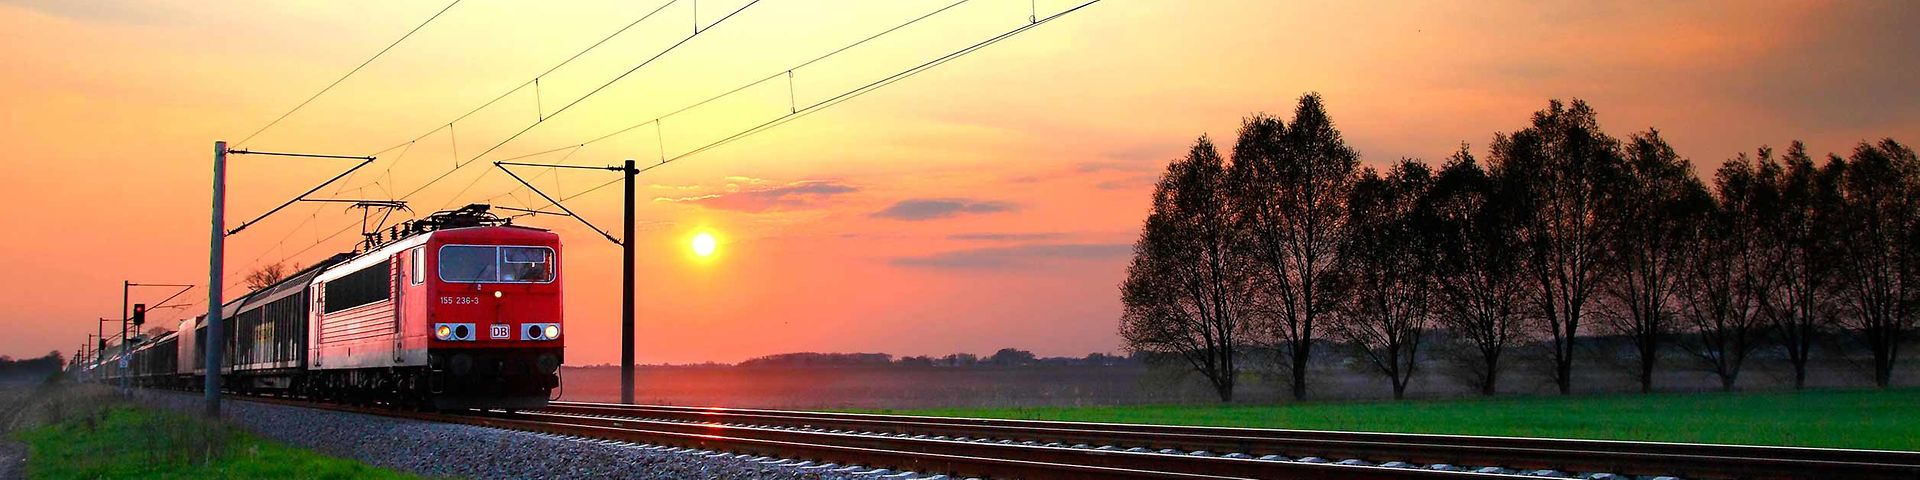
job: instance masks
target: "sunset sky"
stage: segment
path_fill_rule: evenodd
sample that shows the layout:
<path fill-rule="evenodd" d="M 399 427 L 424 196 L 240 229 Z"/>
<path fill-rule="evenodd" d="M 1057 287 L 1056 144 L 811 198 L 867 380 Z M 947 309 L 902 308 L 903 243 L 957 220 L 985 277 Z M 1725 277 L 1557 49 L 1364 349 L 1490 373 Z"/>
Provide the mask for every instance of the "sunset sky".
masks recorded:
<path fill-rule="evenodd" d="M 1343 132 L 1369 165 L 1410 157 L 1437 162 L 1467 141 L 1480 153 L 1496 131 L 1514 131 L 1551 98 L 1585 98 L 1616 137 L 1655 126 L 1704 173 L 1742 151 L 1802 139 L 1816 152 L 1844 152 L 1863 139 L 1920 139 L 1920 9 L 1907 2 L 1336 2 L 1107 0 L 945 65 L 777 128 L 669 163 L 640 176 L 638 360 L 647 363 L 727 362 L 789 351 L 856 351 L 938 355 L 1019 347 L 1050 356 L 1119 351 L 1117 290 L 1158 170 L 1202 133 L 1228 144 L 1242 116 L 1256 112 L 1289 113 L 1300 93 L 1320 91 Z M 442 9 L 447 2 L 92 2 L 0 0 L 0 131 L 9 229 L 0 245 L 0 355 L 71 353 L 120 302 L 120 281 L 204 284 L 212 142 L 239 142 Z M 448 123 L 668 2 L 464 1 L 364 69 L 240 148 L 376 156 L 380 160 L 317 197 L 407 199 L 418 214 L 480 201 L 521 208 L 545 205 L 491 166 L 493 161 L 574 145 L 637 124 L 788 68 L 953 2 L 764 0 L 705 30 L 745 0 L 680 1 L 575 61 L 452 126 Z M 974 0 L 912 26 L 724 99 L 589 145 L 521 160 L 592 165 L 660 161 L 1029 22 L 1028 1 Z M 569 218 L 539 217 L 518 222 L 560 231 L 566 245 L 568 364 L 618 363 L 619 248 Z M 308 264 L 353 246 L 361 217 L 337 204 L 301 204 L 228 239 L 229 282 L 266 263 Z M 236 156 L 230 163 L 229 226 L 257 215 L 351 164 L 338 161 Z M 570 195 L 617 178 L 610 172 L 521 170 L 545 190 Z M 567 201 L 582 216 L 617 233 L 621 195 L 616 185 Z M 555 111 L 691 34 L 697 23 L 702 34 L 558 115 Z M 704 230 L 720 244 L 712 259 L 693 259 L 687 242 Z M 1042 17 L 1080 3 L 1044 0 L 1033 6 Z M 135 302 L 155 302 L 167 291 L 136 291 Z M 175 320 L 202 307 L 155 313 Z"/>

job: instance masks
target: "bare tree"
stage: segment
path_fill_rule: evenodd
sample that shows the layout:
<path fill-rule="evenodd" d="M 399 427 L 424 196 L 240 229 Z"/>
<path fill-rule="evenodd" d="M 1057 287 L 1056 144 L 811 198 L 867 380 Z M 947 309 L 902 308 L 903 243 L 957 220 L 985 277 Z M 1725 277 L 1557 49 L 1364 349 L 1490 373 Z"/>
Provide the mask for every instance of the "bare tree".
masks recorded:
<path fill-rule="evenodd" d="M 290 272 L 286 265 L 281 262 L 263 265 L 247 274 L 244 280 L 249 289 L 256 290 L 270 286 L 284 279 Z"/>
<path fill-rule="evenodd" d="M 1801 142 L 1795 141 L 1781 158 L 1779 172 L 1767 180 L 1779 194 L 1779 202 L 1776 208 L 1763 212 L 1766 243 L 1762 251 L 1768 292 L 1760 296 L 1768 320 L 1794 371 L 1794 388 L 1804 388 L 1809 363 L 1819 326 L 1825 323 L 1832 303 L 1829 297 L 1835 271 L 1836 244 L 1830 237 L 1839 209 L 1838 185 L 1844 162 L 1831 162 L 1824 166 L 1816 166 Z M 1765 166 L 1775 163 L 1771 148 L 1761 147 L 1757 159 L 1763 173 L 1769 171 Z"/>
<path fill-rule="evenodd" d="M 1300 98 L 1290 127 L 1274 116 L 1258 115 L 1245 121 L 1233 153 L 1231 203 L 1240 229 L 1246 233 L 1247 250 L 1256 268 L 1256 300 L 1269 324 L 1267 330 L 1287 360 L 1281 366 L 1289 371 L 1293 398 L 1304 399 L 1307 391 L 1307 369 L 1320 320 L 1334 310 L 1337 296 L 1331 292 L 1339 245 L 1345 235 L 1346 199 L 1358 166 L 1358 155 L 1347 146 L 1325 111 L 1319 95 L 1310 93 Z"/>
<path fill-rule="evenodd" d="M 1531 283 L 1533 313 L 1546 328 L 1550 346 L 1553 378 L 1561 394 L 1570 394 L 1573 357 L 1580 328 L 1606 270 L 1604 263 L 1606 232 L 1601 213 L 1621 167 L 1619 142 L 1601 132 L 1593 109 L 1577 98 L 1569 105 L 1554 99 L 1547 109 L 1534 113 L 1530 127 L 1510 134 L 1495 135 L 1489 169 L 1518 190 L 1508 199 L 1522 205 L 1523 214 L 1516 225 L 1528 251 L 1522 263 Z"/>
<path fill-rule="evenodd" d="M 1439 173 L 1425 203 L 1427 233 L 1436 250 L 1436 309 L 1441 323 L 1454 341 L 1468 348 L 1469 377 L 1482 394 L 1491 395 L 1497 391 L 1500 365 L 1510 345 L 1521 337 L 1524 324 L 1519 310 L 1527 290 L 1520 266 L 1525 251 L 1512 224 L 1515 219 L 1514 202 L 1505 201 L 1503 188 L 1480 167 L 1464 144 Z"/>
<path fill-rule="evenodd" d="M 1238 369 L 1237 352 L 1246 330 L 1243 303 L 1246 297 L 1243 263 L 1234 257 L 1235 231 L 1226 208 L 1223 184 L 1226 172 L 1220 155 L 1208 138 L 1201 136 L 1185 158 L 1171 163 L 1154 192 L 1152 213 L 1148 217 L 1120 292 L 1124 306 L 1119 333 L 1131 351 L 1177 355 L 1209 381 L 1221 401 L 1232 401 Z"/>
<path fill-rule="evenodd" d="M 1607 246 L 1605 265 L 1612 270 L 1609 281 L 1602 286 L 1598 318 L 1614 331 L 1627 337 L 1634 346 L 1637 368 L 1633 371 L 1643 393 L 1651 392 L 1662 339 L 1672 332 L 1682 264 L 1693 251 L 1691 229 L 1699 224 L 1706 209 L 1711 206 L 1705 188 L 1693 174 L 1690 163 L 1679 157 L 1655 129 L 1630 136 L 1620 177 L 1600 213 L 1604 217 Z"/>
<path fill-rule="evenodd" d="M 1893 368 L 1906 335 L 1915 327 L 1916 310 L 1920 310 L 1920 275 L 1920 251 L 1916 251 L 1916 240 L 1920 238 L 1920 163 L 1912 149 L 1887 138 L 1876 144 L 1860 143 L 1845 163 L 1840 189 L 1840 253 L 1839 297 L 1846 313 L 1840 317 L 1845 326 L 1861 335 L 1872 353 L 1875 383 L 1883 389 L 1891 385 Z"/>
<path fill-rule="evenodd" d="M 1418 228 L 1421 203 L 1433 179 L 1428 167 L 1414 160 L 1402 160 L 1384 178 L 1369 167 L 1359 177 L 1349 196 L 1349 234 L 1342 247 L 1340 270 L 1345 297 L 1340 306 L 1342 320 L 1330 324 L 1332 332 L 1351 343 L 1368 363 L 1389 379 L 1395 400 L 1404 398 L 1407 386 L 1416 370 L 1422 341 L 1432 322 L 1434 252 Z"/>
<path fill-rule="evenodd" d="M 1681 316 L 1694 332 L 1691 339 L 1681 343 L 1706 369 L 1718 376 L 1723 391 L 1733 390 L 1744 362 L 1764 333 L 1766 296 L 1772 291 L 1764 252 L 1768 242 L 1765 222 L 1779 206 L 1779 196 L 1774 183 L 1779 174 L 1779 165 L 1768 159 L 1757 164 L 1744 154 L 1725 163 L 1715 174 L 1715 191 L 1708 214 L 1694 223 L 1691 229 L 1696 240 L 1683 267 Z"/>

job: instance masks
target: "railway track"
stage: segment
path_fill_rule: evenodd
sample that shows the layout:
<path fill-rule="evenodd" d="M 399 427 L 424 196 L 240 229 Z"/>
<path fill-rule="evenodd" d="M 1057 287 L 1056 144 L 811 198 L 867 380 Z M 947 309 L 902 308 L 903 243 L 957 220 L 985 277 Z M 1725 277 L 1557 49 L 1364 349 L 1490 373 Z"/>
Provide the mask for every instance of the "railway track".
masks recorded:
<path fill-rule="evenodd" d="M 1920 452 L 1558 439 L 1205 427 L 929 417 L 916 416 L 556 402 L 542 413 L 613 419 L 635 419 L 763 429 L 794 429 L 924 439 L 939 439 L 952 443 L 980 443 L 1192 457 L 1263 461 L 1270 465 L 1345 461 L 1353 465 L 1392 465 L 1391 470 L 1469 470 L 1521 474 L 1564 474 L 1570 477 L 1584 473 L 1691 478 L 1818 479 L 1847 478 L 1880 479 L 1920 479 Z M 1255 474 L 1252 478 L 1294 478 L 1276 469 L 1272 474 Z"/>
<path fill-rule="evenodd" d="M 1662 476 L 1689 479 L 1920 479 L 1920 453 L 1859 450 L 1316 431 L 980 419 L 790 411 L 555 402 L 547 409 L 531 412 L 424 413 L 265 398 L 268 402 L 598 439 L 606 439 L 711 452 L 890 469 L 897 472 L 997 478 L 1342 479 L 1651 478 Z"/>

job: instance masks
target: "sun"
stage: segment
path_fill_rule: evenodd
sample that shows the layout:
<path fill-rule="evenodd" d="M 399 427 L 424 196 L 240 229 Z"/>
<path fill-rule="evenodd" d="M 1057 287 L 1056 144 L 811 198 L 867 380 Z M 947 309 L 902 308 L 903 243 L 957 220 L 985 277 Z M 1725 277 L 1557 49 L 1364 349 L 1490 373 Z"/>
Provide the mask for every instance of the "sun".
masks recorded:
<path fill-rule="evenodd" d="M 693 236 L 690 242 L 691 251 L 698 257 L 709 257 L 716 253 L 717 247 L 717 240 L 711 233 L 705 232 L 700 232 Z"/>

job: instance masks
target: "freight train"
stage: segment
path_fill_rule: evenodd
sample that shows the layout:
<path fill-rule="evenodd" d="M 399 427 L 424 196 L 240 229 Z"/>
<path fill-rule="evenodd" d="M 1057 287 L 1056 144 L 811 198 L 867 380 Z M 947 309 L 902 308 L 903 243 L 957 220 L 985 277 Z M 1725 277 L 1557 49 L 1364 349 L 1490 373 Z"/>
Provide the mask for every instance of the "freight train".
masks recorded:
<path fill-rule="evenodd" d="M 221 375 L 223 388 L 236 394 L 261 394 L 349 403 L 401 405 L 435 409 L 531 409 L 544 407 L 559 384 L 558 370 L 564 358 L 560 240 L 552 231 L 516 225 L 488 212 L 489 206 L 479 204 L 441 212 L 370 235 L 365 249 L 333 256 L 222 305 L 223 335 L 210 343 L 224 351 L 212 374 Z M 140 343 L 130 356 L 124 374 L 110 358 L 98 377 L 115 383 L 123 373 L 134 386 L 195 390 L 209 373 L 203 358 L 209 343 L 204 316 L 182 321 L 177 331 Z"/>

